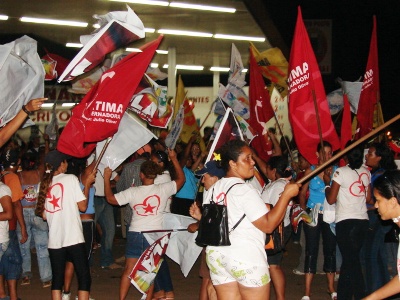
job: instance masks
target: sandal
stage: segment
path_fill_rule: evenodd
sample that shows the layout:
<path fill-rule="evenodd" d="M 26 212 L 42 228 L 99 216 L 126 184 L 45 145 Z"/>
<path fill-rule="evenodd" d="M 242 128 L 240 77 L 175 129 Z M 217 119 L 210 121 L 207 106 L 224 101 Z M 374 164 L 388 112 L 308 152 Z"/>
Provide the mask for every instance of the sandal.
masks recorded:
<path fill-rule="evenodd" d="M 21 284 L 22 285 L 29 285 L 30 283 L 30 278 L 26 276 L 27 277 L 23 277 Z"/>
<path fill-rule="evenodd" d="M 337 292 L 328 293 L 330 292 L 327 293 L 330 294 L 331 300 L 337 300 Z"/>

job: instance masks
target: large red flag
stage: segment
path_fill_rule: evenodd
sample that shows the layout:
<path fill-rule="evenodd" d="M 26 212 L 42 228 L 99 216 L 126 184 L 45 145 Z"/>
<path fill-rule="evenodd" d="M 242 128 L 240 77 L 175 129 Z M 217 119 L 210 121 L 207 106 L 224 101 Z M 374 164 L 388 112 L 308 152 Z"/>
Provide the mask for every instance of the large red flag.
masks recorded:
<path fill-rule="evenodd" d="M 150 62 L 163 37 L 161 35 L 159 38 L 145 45 L 141 48 L 142 52 L 133 52 L 103 74 L 101 78 L 78 105 L 73 109 L 71 118 L 65 127 L 60 137 L 57 148 L 61 152 L 78 157 L 84 157 L 90 154 L 96 146 L 96 143 L 105 139 L 111 136 L 117 132 L 120 121 Z"/>
<path fill-rule="evenodd" d="M 367 65 L 365 73 L 357 111 L 358 131 L 357 138 L 360 138 L 372 131 L 373 127 L 374 110 L 379 99 L 379 80 L 378 57 L 377 41 L 376 26 L 376 18 L 374 15 L 373 20 L 373 27 L 371 39 L 370 44 L 370 48 Z"/>
<path fill-rule="evenodd" d="M 249 125 L 256 131 L 257 135 L 250 144 L 256 151 L 259 157 L 266 161 L 268 160 L 272 153 L 272 143 L 268 137 L 266 124 L 274 115 L 270 102 L 270 96 L 267 88 L 266 88 L 264 80 L 260 69 L 255 58 L 252 47 L 250 50 L 250 75 L 249 98 L 250 117 L 248 120 Z"/>
<path fill-rule="evenodd" d="M 341 133 L 340 139 L 341 143 L 341 149 L 343 150 L 346 146 L 347 142 L 352 140 L 352 121 L 351 116 L 350 105 L 348 99 L 347 94 L 343 94 L 343 103 L 344 103 L 342 116 Z"/>
<path fill-rule="evenodd" d="M 322 139 L 331 143 L 334 150 L 338 149 L 340 145 L 339 139 L 332 121 L 320 71 L 303 21 L 300 7 L 298 7 L 298 15 L 291 51 L 289 65 L 289 76 L 288 80 L 289 86 L 289 116 L 293 131 L 296 143 L 300 153 L 312 164 L 317 164 L 317 159 L 316 152 L 317 146 L 320 142 L 320 136 L 318 122 L 319 118 L 320 123 Z"/>

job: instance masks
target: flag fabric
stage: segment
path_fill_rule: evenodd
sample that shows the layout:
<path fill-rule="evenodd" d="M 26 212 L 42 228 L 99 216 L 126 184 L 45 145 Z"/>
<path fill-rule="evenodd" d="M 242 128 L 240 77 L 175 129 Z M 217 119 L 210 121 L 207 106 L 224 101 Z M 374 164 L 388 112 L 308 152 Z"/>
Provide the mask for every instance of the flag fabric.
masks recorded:
<path fill-rule="evenodd" d="M 282 136 L 280 132 L 282 130 L 283 135 L 288 137 L 289 140 L 291 140 L 293 136 L 292 135 L 292 129 L 290 124 L 289 119 L 288 105 L 287 96 L 283 97 L 275 87 L 273 87 L 271 95 L 270 100 L 273 111 L 277 120 L 278 120 L 278 124 L 276 124 L 275 118 L 271 119 L 275 121 L 275 127 L 279 126 L 280 130 L 277 130 L 277 134 L 276 134 L 278 138 Z"/>
<path fill-rule="evenodd" d="M 0 97 L 0 126 L 3 126 L 11 120 L 21 109 L 24 104 L 28 103 L 31 99 L 42 98 L 44 94 L 44 80 L 45 74 L 41 60 L 37 52 L 37 42 L 26 35 L 9 43 L 0 46 L 0 88 L 1 92 Z"/>
<path fill-rule="evenodd" d="M 184 119 L 184 109 L 183 105 L 181 105 L 176 116 L 173 121 L 172 126 L 165 140 L 165 144 L 167 148 L 174 149 L 179 138 L 183 127 Z"/>
<path fill-rule="evenodd" d="M 228 83 L 226 87 L 219 83 L 219 89 L 218 94 L 219 98 L 227 104 L 233 111 L 236 114 L 247 120 L 250 116 L 249 107 L 249 101 L 248 97 L 242 88 L 237 86 L 232 83 Z"/>
<path fill-rule="evenodd" d="M 52 109 L 52 118 L 50 122 L 46 127 L 45 132 L 49 137 L 50 140 L 55 141 L 57 140 L 58 134 L 59 124 L 56 112 L 56 103 L 54 103 Z"/>
<path fill-rule="evenodd" d="M 208 156 L 207 157 L 206 162 L 212 160 L 215 151 L 217 151 L 224 145 L 231 140 L 238 139 L 243 140 L 243 136 L 235 117 L 231 108 L 228 107 L 224 116 L 219 126 L 212 144 L 209 150 Z"/>
<path fill-rule="evenodd" d="M 242 88 L 246 84 L 245 79 L 245 72 L 243 72 L 244 68 L 241 57 L 240 53 L 235 45 L 232 42 L 231 53 L 230 69 L 229 72 L 228 81 L 238 87 Z"/>
<path fill-rule="evenodd" d="M 106 59 L 102 65 L 97 67 L 96 68 L 96 69 L 82 75 L 75 79 L 71 84 L 71 88 L 68 89 L 68 92 L 76 94 L 87 94 L 96 84 L 100 79 L 103 73 L 109 69 L 110 67 L 110 60 Z"/>
<path fill-rule="evenodd" d="M 254 45 L 255 44 L 250 43 L 250 48 L 258 64 L 262 71 L 263 76 L 273 83 L 284 98 L 287 94 L 288 89 L 287 85 L 288 67 L 288 62 L 279 48 L 271 48 L 264 51 L 260 53 Z"/>
<path fill-rule="evenodd" d="M 163 36 L 145 45 L 141 48 L 142 52 L 134 52 L 127 56 L 121 61 L 107 71 L 103 73 L 102 77 L 90 91 L 72 111 L 72 115 L 69 121 L 65 127 L 60 137 L 57 148 L 61 152 L 78 157 L 86 157 L 95 149 L 96 143 L 110 137 L 117 132 L 119 124 L 125 111 L 145 72 Z"/>
<path fill-rule="evenodd" d="M 341 150 L 343 150 L 346 146 L 347 142 L 352 140 L 352 120 L 351 115 L 350 106 L 347 95 L 343 93 L 343 104 L 344 102 L 343 109 L 342 117 L 341 132 L 340 138 L 341 146 Z"/>
<path fill-rule="evenodd" d="M 91 70 L 98 65 L 104 60 L 106 55 L 117 49 L 127 45 L 134 41 L 145 37 L 144 26 L 142 22 L 129 6 L 127 6 L 128 12 L 111 12 L 105 15 L 100 16 L 94 15 L 99 21 L 100 29 L 92 35 L 86 36 L 81 36 L 81 42 L 84 46 L 69 64 L 58 79 L 58 82 L 67 81 L 71 80 L 80 75 Z"/>
<path fill-rule="evenodd" d="M 317 164 L 316 150 L 321 138 L 331 144 L 334 151 L 340 148 L 340 142 L 333 123 L 331 117 L 320 71 L 303 21 L 300 7 L 298 7 L 298 14 L 290 56 L 288 84 L 289 84 L 289 116 L 293 131 L 293 134 L 300 153 L 312 164 Z M 320 131 L 318 121 L 319 120 L 320 125 Z"/>
<path fill-rule="evenodd" d="M 180 74 L 178 77 L 178 83 L 176 91 L 176 95 L 174 101 L 174 113 L 173 118 L 175 119 L 178 112 L 186 97 L 186 93 L 184 88 L 184 84 L 182 80 L 181 75 Z"/>
<path fill-rule="evenodd" d="M 340 78 L 339 77 L 337 81 L 340 83 L 342 90 L 342 94 L 345 93 L 349 102 L 351 111 L 352 113 L 357 114 L 357 112 L 360 96 L 363 83 L 361 81 L 361 76 L 359 80 L 353 82 L 349 81 L 345 81 Z"/>
<path fill-rule="evenodd" d="M 267 123 L 274 115 L 270 101 L 270 96 L 259 67 L 253 53 L 253 49 L 250 47 L 250 74 L 249 97 L 250 117 L 248 121 L 250 125 L 255 131 L 257 135 L 251 143 L 252 148 L 254 148 L 258 156 L 265 161 L 268 161 L 272 153 L 272 144 L 267 134 Z"/>
<path fill-rule="evenodd" d="M 376 109 L 376 105 L 379 101 L 379 79 L 378 56 L 377 42 L 376 23 L 376 15 L 373 18 L 373 26 L 371 39 L 370 44 L 370 48 L 366 70 L 364 75 L 357 113 L 358 129 L 357 137 L 358 139 L 369 133 L 373 128 L 374 110 Z"/>
<path fill-rule="evenodd" d="M 138 260 L 131 272 L 129 276 L 131 283 L 145 296 L 141 299 L 146 299 L 145 295 L 148 290 L 154 281 L 163 260 L 162 256 L 166 253 L 167 248 L 171 233 L 168 233 L 150 245 L 143 253 Z"/>
<path fill-rule="evenodd" d="M 117 132 L 115 134 L 106 149 L 98 167 L 99 170 L 102 174 L 105 167 L 110 167 L 113 171 L 128 157 L 150 141 L 153 138 L 157 138 L 153 133 L 141 124 L 132 116 L 126 112 L 123 116 Z M 96 156 L 98 158 L 106 142 L 106 140 L 98 142 L 96 148 Z"/>
<path fill-rule="evenodd" d="M 191 233 L 186 230 L 182 231 L 176 231 L 180 229 L 185 229 L 196 220 L 190 217 L 165 212 L 163 215 L 163 229 L 174 230 L 171 235 L 166 253 L 167 256 L 179 265 L 183 275 L 187 277 L 189 273 L 196 261 L 202 250 L 195 242 L 198 233 Z M 145 239 L 151 244 L 164 233 L 144 233 Z"/>
<path fill-rule="evenodd" d="M 159 85 L 147 75 L 145 74 L 140 82 L 139 86 L 136 90 L 129 107 L 129 109 L 135 112 L 139 117 L 147 122 L 153 127 L 166 128 L 171 120 L 173 113 L 172 107 L 168 104 L 167 99 L 167 87 Z"/>

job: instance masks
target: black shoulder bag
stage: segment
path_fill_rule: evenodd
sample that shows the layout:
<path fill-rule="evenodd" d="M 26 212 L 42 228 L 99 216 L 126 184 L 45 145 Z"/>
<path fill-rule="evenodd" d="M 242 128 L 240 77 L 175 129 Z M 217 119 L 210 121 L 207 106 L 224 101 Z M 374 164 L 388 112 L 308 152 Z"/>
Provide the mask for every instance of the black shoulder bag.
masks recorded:
<path fill-rule="evenodd" d="M 235 229 L 244 218 L 245 214 L 241 217 L 239 221 L 229 231 L 228 225 L 228 221 L 227 206 L 225 203 L 226 197 L 229 191 L 236 185 L 241 183 L 236 183 L 231 186 L 225 194 L 224 203 L 220 205 L 213 201 L 213 193 L 209 204 L 204 204 L 203 209 L 202 216 L 199 223 L 198 233 L 196 239 L 196 244 L 200 246 L 230 246 L 229 234 Z"/>

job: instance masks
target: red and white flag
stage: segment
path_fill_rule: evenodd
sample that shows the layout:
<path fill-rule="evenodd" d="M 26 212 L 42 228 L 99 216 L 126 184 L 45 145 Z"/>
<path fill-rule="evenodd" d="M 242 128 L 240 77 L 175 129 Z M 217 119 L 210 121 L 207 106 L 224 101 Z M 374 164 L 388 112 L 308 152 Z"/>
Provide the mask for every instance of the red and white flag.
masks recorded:
<path fill-rule="evenodd" d="M 84 157 L 89 155 L 96 148 L 96 143 L 110 137 L 117 132 L 120 121 L 150 62 L 163 37 L 161 35 L 159 38 L 145 45 L 141 48 L 142 52 L 133 52 L 107 71 L 103 73 L 102 77 L 90 91 L 72 111 L 72 116 L 63 131 L 60 137 L 57 148 L 59 151 L 77 157 Z"/>
<path fill-rule="evenodd" d="M 81 36 L 81 42 L 84 46 L 69 64 L 58 79 L 58 82 L 69 81 L 82 74 L 91 70 L 102 62 L 104 61 L 106 55 L 117 49 L 127 45 L 134 41 L 145 37 L 144 25 L 140 19 L 129 6 L 127 6 L 128 12 L 111 12 L 102 16 L 95 16 L 99 21 L 100 29 L 92 35 L 86 36 Z"/>
<path fill-rule="evenodd" d="M 288 79 L 289 89 L 289 116 L 295 139 L 297 145 L 300 153 L 312 164 L 317 164 L 316 150 L 321 138 L 331 144 L 334 150 L 339 149 L 340 145 L 339 139 L 332 121 L 326 96 L 320 71 L 303 21 L 300 7 L 298 7 L 298 14 L 291 51 L 289 65 L 289 75 Z M 318 119 L 320 124 L 321 130 L 319 130 Z"/>
<path fill-rule="evenodd" d="M 157 274 L 163 260 L 163 256 L 166 252 L 171 233 L 168 233 L 156 241 L 147 248 L 140 257 L 131 272 L 129 276 L 131 282 L 142 294 L 146 294 L 148 290 L 152 284 Z"/>
<path fill-rule="evenodd" d="M 348 99 L 347 94 L 343 94 L 343 111 L 342 115 L 341 134 L 340 138 L 341 144 L 341 150 L 343 150 L 346 146 L 347 142 L 352 140 L 352 122 L 350 106 Z"/>
<path fill-rule="evenodd" d="M 378 52 L 377 45 L 376 20 L 375 15 L 373 18 L 373 27 L 371 39 L 370 44 L 370 48 L 366 70 L 364 76 L 362 88 L 360 96 L 358 108 L 357 113 L 358 129 L 357 138 L 359 139 L 373 130 L 374 110 L 375 110 L 380 97 L 379 92 L 380 87 L 379 84 Z"/>

